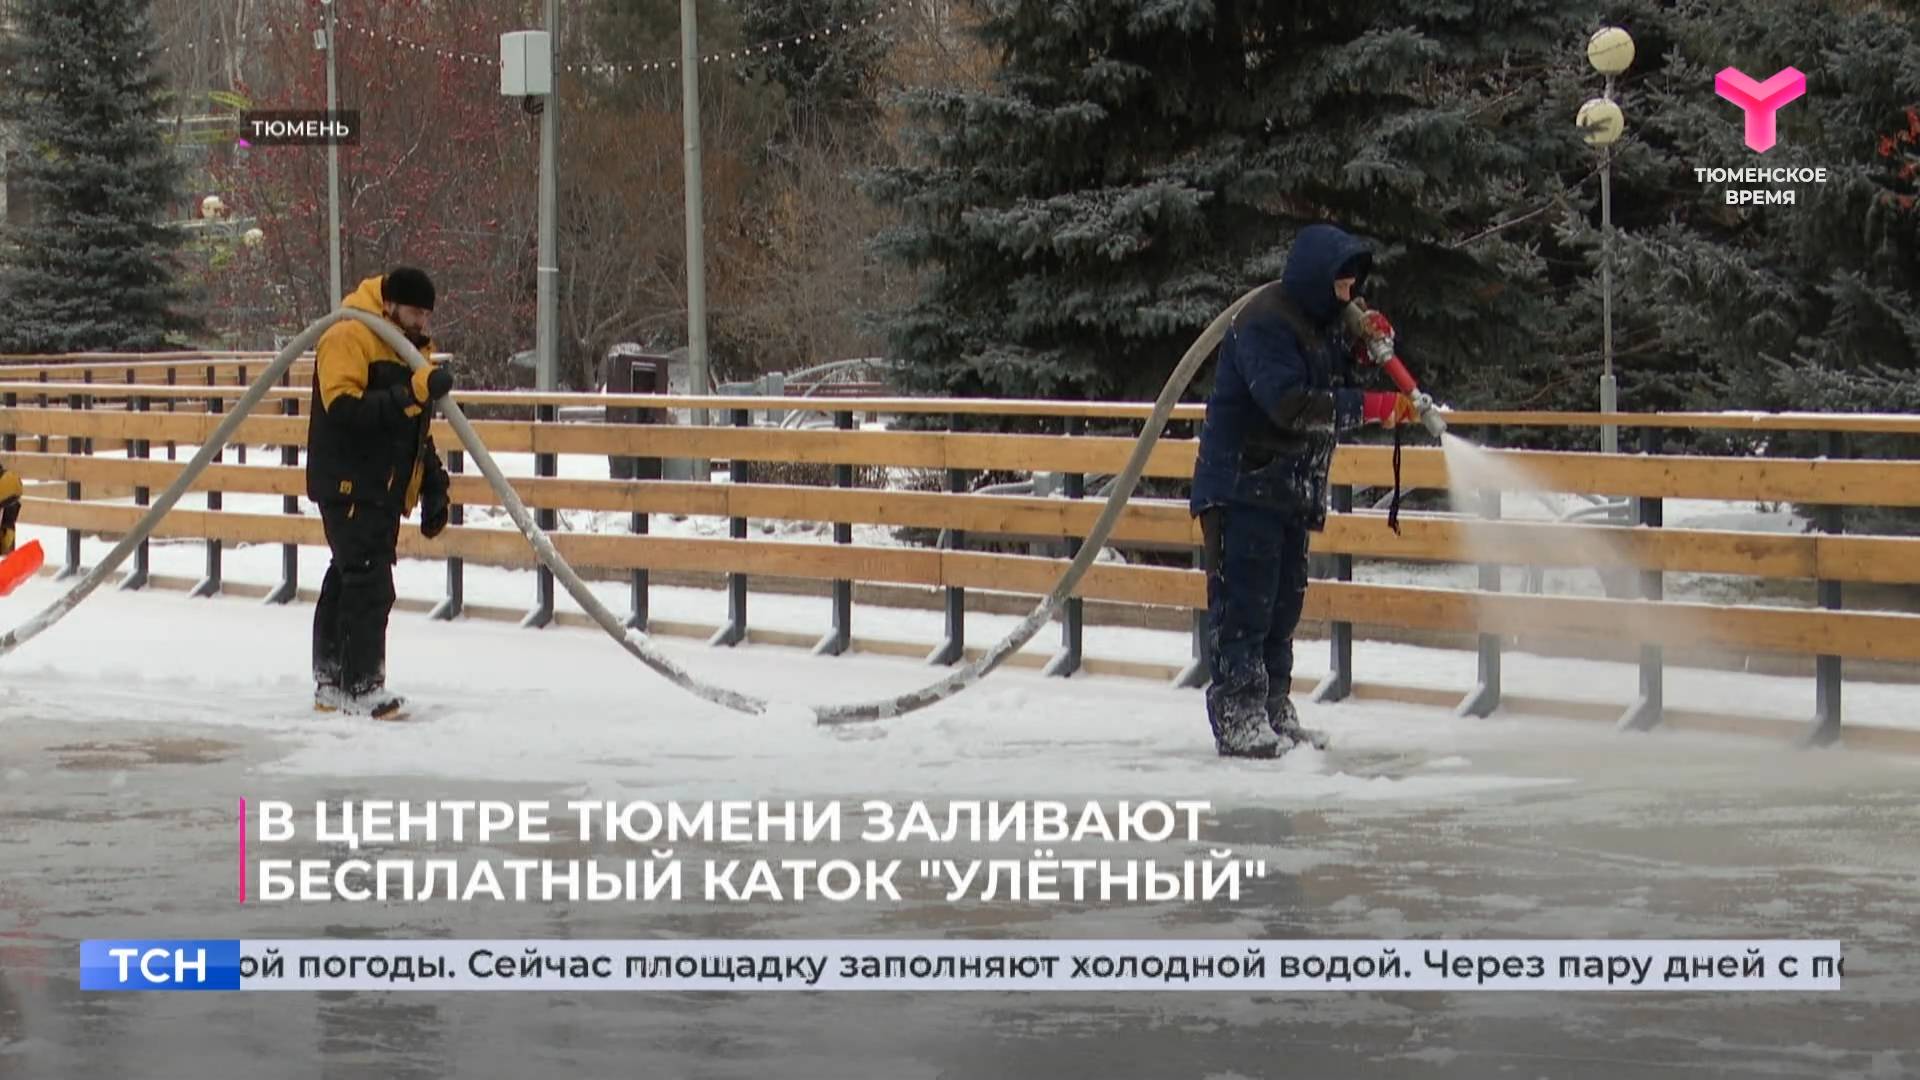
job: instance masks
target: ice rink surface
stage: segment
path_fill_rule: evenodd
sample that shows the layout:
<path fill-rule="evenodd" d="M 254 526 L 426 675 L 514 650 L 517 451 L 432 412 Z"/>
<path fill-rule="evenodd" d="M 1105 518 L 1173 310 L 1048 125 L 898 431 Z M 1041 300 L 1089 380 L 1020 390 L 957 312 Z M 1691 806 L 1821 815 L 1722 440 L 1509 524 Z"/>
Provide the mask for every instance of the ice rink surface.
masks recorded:
<path fill-rule="evenodd" d="M 1052 679 L 1013 669 L 934 709 L 878 725 L 821 730 L 799 703 L 868 698 L 920 685 L 938 672 L 909 660 L 752 646 L 726 650 L 665 638 L 661 647 L 697 673 L 785 703 L 761 718 L 730 714 L 669 687 L 596 632 L 394 616 L 390 681 L 429 706 L 417 723 L 389 725 L 312 714 L 305 674 L 311 606 L 106 590 L 0 665 L 0 1077 L 1172 1077 L 1920 1077 L 1913 1022 L 1920 1008 L 1920 759 L 1853 751 L 1799 752 L 1767 740 L 1663 732 L 1628 736 L 1594 725 L 1364 703 L 1302 708 L 1336 743 L 1270 764 L 1214 757 L 1198 693 L 1119 678 Z M 283 903 L 235 902 L 234 810 L 238 797 L 308 804 L 321 799 L 841 800 L 852 813 L 861 801 L 1208 799 L 1204 844 L 1267 860 L 1271 872 L 1233 903 L 959 903 L 920 891 L 897 903 Z M 1845 989 L 1832 993 L 799 994 L 456 994 L 102 995 L 78 991 L 77 942 L 90 938 L 325 937 L 420 938 L 1792 938 L 1841 940 L 1847 956 Z M 1778 714 L 1780 681 L 1716 675 L 1715 707 Z M 0 623 L 15 624 L 59 593 L 44 577 L 0 603 Z M 1881 688 L 1886 710 L 1904 713 L 1902 688 Z M 813 857 L 869 857 L 851 842 Z"/>

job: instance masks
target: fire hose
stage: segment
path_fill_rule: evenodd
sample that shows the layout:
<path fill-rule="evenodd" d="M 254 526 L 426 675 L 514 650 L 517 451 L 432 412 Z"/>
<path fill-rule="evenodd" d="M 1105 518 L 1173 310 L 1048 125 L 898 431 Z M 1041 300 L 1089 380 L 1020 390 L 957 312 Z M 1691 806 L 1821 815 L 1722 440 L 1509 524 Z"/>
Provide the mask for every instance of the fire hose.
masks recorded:
<path fill-rule="evenodd" d="M 934 683 L 900 695 L 862 702 L 813 706 L 817 722 L 825 724 L 871 721 L 907 714 L 941 702 L 978 682 L 1031 640 L 1052 619 L 1096 560 L 1138 483 L 1154 447 L 1181 396 L 1240 310 L 1261 290 L 1249 290 L 1216 317 L 1188 349 L 1167 380 L 1123 470 L 1119 474 L 1081 548 L 1052 589 L 1012 631 L 976 659 Z M 0 659 L 52 627 L 95 591 L 151 533 L 299 356 L 309 350 L 329 326 L 344 318 L 356 318 L 370 328 L 416 372 L 427 363 L 395 325 L 373 314 L 342 307 L 320 318 L 294 337 L 246 390 L 175 479 L 100 563 L 40 613 L 0 637 Z M 651 669 L 695 696 L 741 713 L 756 715 L 766 712 L 768 700 L 703 681 L 658 651 L 645 633 L 624 627 L 557 551 L 550 537 L 541 530 L 451 396 L 436 404 L 543 565 L 553 573 L 583 610 L 613 639 Z"/>

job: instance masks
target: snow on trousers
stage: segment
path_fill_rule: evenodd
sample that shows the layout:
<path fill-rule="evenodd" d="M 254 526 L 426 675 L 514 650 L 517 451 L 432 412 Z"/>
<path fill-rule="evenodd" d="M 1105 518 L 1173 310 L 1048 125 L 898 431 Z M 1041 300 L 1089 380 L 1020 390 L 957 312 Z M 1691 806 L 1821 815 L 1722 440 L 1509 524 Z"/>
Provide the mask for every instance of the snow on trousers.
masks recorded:
<path fill-rule="evenodd" d="M 346 694 L 357 695 L 384 687 L 386 634 L 396 596 L 393 575 L 401 517 L 376 503 L 327 502 L 320 505 L 322 521 L 332 560 L 322 582 L 313 625 L 313 667 L 316 684 L 340 687 Z"/>
<path fill-rule="evenodd" d="M 1202 514 L 1208 606 L 1208 652 L 1211 681 L 1206 697 L 1210 725 L 1219 744 L 1227 731 L 1247 731 L 1270 724 L 1290 691 L 1293 667 L 1293 636 L 1302 614 L 1308 581 L 1308 531 L 1297 515 L 1283 510 L 1235 503 L 1211 508 Z"/>

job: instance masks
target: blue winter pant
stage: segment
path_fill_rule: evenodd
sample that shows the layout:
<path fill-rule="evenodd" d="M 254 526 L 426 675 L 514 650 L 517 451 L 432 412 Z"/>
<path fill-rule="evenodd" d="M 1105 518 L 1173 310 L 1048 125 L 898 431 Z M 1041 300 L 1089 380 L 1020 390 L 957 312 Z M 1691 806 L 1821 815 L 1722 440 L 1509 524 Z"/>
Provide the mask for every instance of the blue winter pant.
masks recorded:
<path fill-rule="evenodd" d="M 1247 730 L 1270 722 L 1270 698 L 1275 707 L 1290 691 L 1293 666 L 1293 635 L 1301 617 L 1308 580 L 1308 531 L 1295 514 L 1236 503 L 1210 509 L 1200 516 L 1206 548 L 1210 685 L 1207 691 L 1208 717 L 1217 741 L 1225 729 Z"/>

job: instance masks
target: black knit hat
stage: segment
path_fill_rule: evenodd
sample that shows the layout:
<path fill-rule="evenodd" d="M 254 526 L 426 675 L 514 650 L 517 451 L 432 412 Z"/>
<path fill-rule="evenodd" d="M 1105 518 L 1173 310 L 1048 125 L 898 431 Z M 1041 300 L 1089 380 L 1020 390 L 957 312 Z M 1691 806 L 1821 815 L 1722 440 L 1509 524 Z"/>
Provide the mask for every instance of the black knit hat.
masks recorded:
<path fill-rule="evenodd" d="M 384 302 L 407 305 L 432 311 L 435 301 L 435 288 L 430 278 L 422 271 L 415 267 L 395 267 L 385 275 L 382 284 L 382 297 Z"/>

